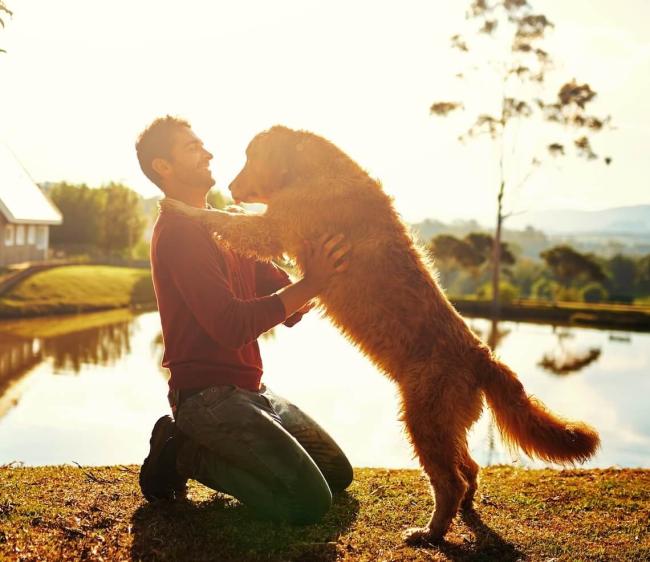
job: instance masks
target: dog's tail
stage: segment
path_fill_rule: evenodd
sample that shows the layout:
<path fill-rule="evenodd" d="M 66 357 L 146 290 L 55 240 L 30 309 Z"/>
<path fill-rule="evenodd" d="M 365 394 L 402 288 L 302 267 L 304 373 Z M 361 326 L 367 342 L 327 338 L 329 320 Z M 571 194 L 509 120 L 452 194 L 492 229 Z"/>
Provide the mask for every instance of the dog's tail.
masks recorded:
<path fill-rule="evenodd" d="M 481 382 L 488 404 L 493 412 L 502 437 L 509 446 L 518 445 L 528 456 L 535 456 L 547 461 L 563 463 L 583 462 L 591 457 L 599 447 L 601 441 L 596 431 L 587 424 L 565 420 L 553 414 L 538 400 L 528 395 L 514 372 L 498 360 L 491 357 L 489 361 L 483 363 Z"/>

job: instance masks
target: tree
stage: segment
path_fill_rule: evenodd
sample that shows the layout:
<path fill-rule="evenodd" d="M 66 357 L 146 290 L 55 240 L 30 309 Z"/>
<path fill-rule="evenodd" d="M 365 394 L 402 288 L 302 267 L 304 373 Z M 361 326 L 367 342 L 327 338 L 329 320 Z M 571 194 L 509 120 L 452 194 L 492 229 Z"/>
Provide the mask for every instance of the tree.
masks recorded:
<path fill-rule="evenodd" d="M 493 240 L 489 234 L 477 232 L 471 232 L 462 239 L 446 234 L 441 234 L 432 238 L 429 248 L 440 273 L 443 286 L 448 290 L 453 288 L 461 294 L 473 293 L 485 271 L 484 265 L 491 264 Z M 515 258 L 506 242 L 501 244 L 501 249 L 503 256 L 502 262 L 511 265 L 515 263 Z M 458 274 L 459 268 L 469 273 L 470 278 Z"/>
<path fill-rule="evenodd" d="M 494 60 L 480 66 L 490 68 L 500 91 L 489 108 L 469 108 L 475 116 L 473 123 L 459 139 L 464 140 L 487 134 L 494 141 L 498 154 L 498 169 L 497 210 L 492 261 L 493 313 L 498 316 L 499 309 L 498 290 L 501 259 L 501 243 L 503 222 L 513 213 L 504 211 L 504 196 L 507 189 L 512 190 L 525 184 L 533 170 L 541 163 L 540 156 L 535 149 L 525 158 L 530 164 L 524 173 L 519 173 L 514 163 L 522 158 L 514 152 L 513 126 L 517 123 L 560 125 L 566 130 L 578 131 L 572 141 L 578 155 L 592 161 L 599 158 L 591 146 L 590 134 L 603 129 L 609 123 L 609 118 L 601 118 L 587 114 L 587 107 L 597 95 L 589 84 L 579 82 L 574 79 L 566 82 L 560 87 L 554 99 L 546 101 L 536 94 L 545 87 L 545 80 L 552 64 L 552 57 L 538 44 L 553 25 L 544 14 L 536 13 L 527 0 L 473 0 L 466 15 L 475 39 L 490 39 L 495 47 L 503 46 Z M 458 101 L 436 101 L 430 107 L 431 115 L 446 116 L 458 110 L 466 110 L 465 104 Z M 551 157 L 565 156 L 567 143 L 554 135 L 545 141 L 547 155 Z M 451 38 L 452 47 L 465 54 L 472 52 L 468 42 L 460 33 Z M 489 90 L 482 82 L 481 91 L 489 98 Z M 463 80 L 467 74 L 462 72 L 456 75 Z M 611 163 L 611 157 L 604 157 L 605 164 Z M 482 49 L 480 53 L 489 53 L 489 49 Z"/>
<path fill-rule="evenodd" d="M 448 265 L 452 263 L 466 269 L 476 269 L 491 260 L 492 255 L 493 239 L 489 234 L 477 232 L 467 234 L 463 240 L 451 235 L 442 234 L 433 238 L 430 244 L 430 250 L 435 259 Z M 502 242 L 501 249 L 503 257 L 502 262 L 511 265 L 515 263 L 515 258 L 507 244 Z"/>
<path fill-rule="evenodd" d="M 650 295 L 650 253 L 640 259 L 637 263 L 636 285 L 637 289 L 637 294 L 642 295 Z"/>
<path fill-rule="evenodd" d="M 146 223 L 142 208 L 142 197 L 124 185 L 112 183 L 100 188 L 91 188 L 84 184 L 76 185 L 63 182 L 50 187 L 48 194 L 63 214 L 63 224 L 51 228 L 52 244 L 72 253 L 86 252 L 94 254 L 98 248 L 106 255 L 113 256 L 132 257 L 133 250 L 141 240 Z"/>
<path fill-rule="evenodd" d="M 74 185 L 63 182 L 53 186 L 48 192 L 49 196 L 61 212 L 64 218 L 62 225 L 51 227 L 51 239 L 53 246 L 65 246 L 69 249 L 74 248 L 78 249 L 95 247 L 99 243 L 100 235 L 100 218 L 103 207 L 103 202 L 98 191 L 90 188 L 84 184 L 80 185 Z"/>
<path fill-rule="evenodd" d="M 13 14 L 8 8 L 6 4 L 3 0 L 0 0 L 0 25 L 3 29 L 5 26 L 4 15 L 8 15 L 10 18 Z M 0 47 L 0 52 L 6 52 L 6 50 L 1 48 Z"/>
<path fill-rule="evenodd" d="M 101 213 L 99 247 L 109 256 L 117 255 L 130 258 L 132 249 L 142 236 L 146 224 L 141 207 L 141 197 L 129 188 L 121 184 L 112 183 L 99 189 L 100 197 L 103 197 L 103 208 Z"/>
<path fill-rule="evenodd" d="M 633 258 L 620 254 L 618 254 L 607 261 L 607 266 L 610 276 L 609 282 L 611 299 L 615 301 L 632 302 L 634 298 L 636 290 L 637 264 Z"/>
<path fill-rule="evenodd" d="M 477 254 L 471 246 L 462 240 L 452 235 L 441 234 L 433 238 L 430 245 L 431 252 L 437 261 L 447 264 L 453 263 L 463 267 L 476 267 L 483 261 Z"/>
<path fill-rule="evenodd" d="M 578 252 L 568 245 L 559 245 L 542 252 L 540 255 L 552 272 L 558 282 L 566 289 L 573 285 L 586 280 L 600 282 L 604 281 L 606 277 L 601 267 L 593 257 Z"/>

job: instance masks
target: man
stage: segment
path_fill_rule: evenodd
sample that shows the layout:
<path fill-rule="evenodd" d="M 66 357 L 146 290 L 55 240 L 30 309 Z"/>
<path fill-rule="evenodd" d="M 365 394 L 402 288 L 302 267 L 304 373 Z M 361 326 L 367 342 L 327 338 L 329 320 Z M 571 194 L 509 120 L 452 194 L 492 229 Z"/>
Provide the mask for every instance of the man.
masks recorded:
<path fill-rule="evenodd" d="M 254 261 L 216 244 L 206 229 L 187 217 L 162 214 L 155 223 L 151 246 L 152 276 L 162 324 L 165 351 L 162 364 L 171 371 L 169 399 L 175 419 L 165 415 L 155 423 L 150 442 L 151 447 L 140 473 L 140 486 L 147 501 L 184 497 L 188 477 L 215 489 L 232 495 L 266 518 L 301 523 L 317 522 L 330 508 L 333 492 L 344 490 L 352 480 L 352 467 L 340 448 L 320 426 L 289 401 L 273 393 L 261 383 L 262 366 L 257 337 L 280 322 L 292 327 L 307 309 L 310 301 L 326 287 L 330 279 L 346 270 L 348 247 L 340 236 L 323 238 L 317 246 L 305 248 L 305 276 L 293 284 L 285 273 L 271 264 Z M 215 182 L 208 167 L 212 157 L 186 121 L 168 116 L 157 119 L 140 134 L 135 146 L 142 172 L 169 197 L 199 208 L 206 208 L 206 195 Z"/>

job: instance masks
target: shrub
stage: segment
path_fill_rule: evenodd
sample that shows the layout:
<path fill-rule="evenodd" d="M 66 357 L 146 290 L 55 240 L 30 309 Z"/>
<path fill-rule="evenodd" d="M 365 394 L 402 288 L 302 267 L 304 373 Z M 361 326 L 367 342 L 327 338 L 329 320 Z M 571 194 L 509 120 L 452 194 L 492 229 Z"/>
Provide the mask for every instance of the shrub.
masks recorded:
<path fill-rule="evenodd" d="M 519 290 L 517 287 L 506 281 L 500 281 L 499 286 L 499 298 L 502 303 L 510 303 L 519 298 Z M 478 290 L 477 295 L 479 298 L 492 299 L 492 286 L 490 282 L 483 284 Z"/>
<path fill-rule="evenodd" d="M 555 297 L 558 288 L 557 283 L 549 279 L 545 278 L 540 278 L 532 285 L 531 290 L 531 297 L 542 300 L 553 300 Z"/>
<path fill-rule="evenodd" d="M 606 290 L 602 284 L 596 282 L 592 282 L 583 287 L 581 291 L 581 297 L 584 302 L 589 303 L 598 303 L 607 300 L 608 294 Z"/>

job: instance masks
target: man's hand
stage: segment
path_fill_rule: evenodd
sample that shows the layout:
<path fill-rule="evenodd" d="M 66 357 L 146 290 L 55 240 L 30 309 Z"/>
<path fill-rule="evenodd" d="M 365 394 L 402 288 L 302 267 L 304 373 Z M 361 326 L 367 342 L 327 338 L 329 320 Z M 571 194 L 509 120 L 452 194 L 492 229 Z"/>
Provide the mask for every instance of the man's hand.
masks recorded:
<path fill-rule="evenodd" d="M 348 253 L 351 248 L 350 244 L 345 242 L 343 234 L 332 235 L 325 234 L 313 245 L 307 241 L 304 242 L 304 249 L 301 257 L 305 272 L 304 279 L 320 293 L 326 287 L 333 276 L 347 270 L 349 266 Z"/>
<path fill-rule="evenodd" d="M 349 258 L 348 254 L 351 248 L 350 244 L 346 243 L 342 234 L 334 236 L 328 234 L 323 236 L 313 245 L 305 241 L 303 254 L 300 256 L 305 272 L 303 279 L 276 292 L 283 303 L 287 317 L 299 310 L 311 308 L 310 301 L 325 289 L 334 276 L 347 270 L 349 266 Z"/>

